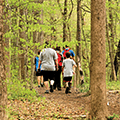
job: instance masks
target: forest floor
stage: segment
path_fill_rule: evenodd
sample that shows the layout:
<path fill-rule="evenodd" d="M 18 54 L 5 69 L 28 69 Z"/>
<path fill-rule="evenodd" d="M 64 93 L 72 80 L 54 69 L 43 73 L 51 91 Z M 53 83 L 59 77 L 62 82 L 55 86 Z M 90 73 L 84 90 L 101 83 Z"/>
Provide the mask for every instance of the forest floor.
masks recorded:
<path fill-rule="evenodd" d="M 42 88 L 35 87 L 35 88 L 38 93 L 40 100 L 40 102 L 32 102 L 25 100 L 9 100 L 8 102 L 8 106 L 9 110 L 11 107 L 10 116 L 12 116 L 8 119 L 13 118 L 13 120 L 53 120 L 62 120 L 66 119 L 77 120 L 87 120 L 87 117 L 90 110 L 90 95 L 86 95 L 86 93 L 81 93 L 77 91 L 72 88 L 72 93 L 66 94 L 65 93 L 65 88 L 61 88 L 63 89 L 61 91 L 55 90 L 53 93 L 45 94 L 45 89 L 44 87 Z M 120 120 L 120 99 L 120 95 L 119 91 L 109 91 L 109 89 L 107 92 L 107 96 L 108 108 L 110 115 L 117 114 L 119 117 L 119 118 L 115 118 L 115 120 Z"/>

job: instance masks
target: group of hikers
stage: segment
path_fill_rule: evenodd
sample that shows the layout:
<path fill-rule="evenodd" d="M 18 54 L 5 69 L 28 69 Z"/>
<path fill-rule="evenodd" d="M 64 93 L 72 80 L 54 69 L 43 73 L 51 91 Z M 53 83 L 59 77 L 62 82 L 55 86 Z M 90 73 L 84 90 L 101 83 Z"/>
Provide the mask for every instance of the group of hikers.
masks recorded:
<path fill-rule="evenodd" d="M 43 50 L 42 51 L 38 51 L 38 55 L 35 59 L 35 69 L 38 82 L 38 87 L 43 87 L 44 85 L 46 89 L 45 93 L 54 92 L 54 91 L 57 87 L 58 91 L 61 91 L 61 72 L 63 76 L 63 84 L 66 89 L 65 92 L 66 94 L 71 93 L 72 77 L 75 72 L 75 67 L 77 67 L 76 63 L 75 62 L 75 53 L 66 45 L 64 50 L 61 53 L 61 48 L 59 47 L 54 48 L 54 49 L 49 47 L 48 48 L 49 44 L 48 42 L 45 42 L 45 46 Z M 49 83 L 50 85 L 50 92 L 49 89 Z"/>

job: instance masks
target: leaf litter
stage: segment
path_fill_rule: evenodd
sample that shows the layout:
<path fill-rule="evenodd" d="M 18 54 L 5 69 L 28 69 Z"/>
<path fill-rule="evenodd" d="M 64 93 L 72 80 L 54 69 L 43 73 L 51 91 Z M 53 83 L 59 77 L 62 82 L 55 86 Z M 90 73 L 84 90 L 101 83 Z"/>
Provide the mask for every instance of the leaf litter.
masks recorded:
<path fill-rule="evenodd" d="M 45 92 L 45 88 L 39 88 L 35 87 L 36 92 L 37 91 L 39 95 L 40 101 L 36 101 L 38 100 L 32 102 L 26 99 L 17 100 L 8 100 L 8 120 L 47 120 L 62 120 L 66 119 L 77 120 L 81 119 L 83 120 L 87 120 L 88 115 L 90 110 L 90 94 L 89 96 L 85 96 L 86 93 L 76 93 L 72 87 L 72 93 L 66 95 L 65 92 L 65 88 L 62 88 L 62 91 L 55 90 L 53 93 L 47 94 L 43 93 Z M 109 102 L 108 108 L 110 115 L 116 114 L 120 115 L 120 93 L 118 92 L 111 92 L 107 91 L 107 102 Z M 118 119 L 119 120 L 120 118 Z"/>

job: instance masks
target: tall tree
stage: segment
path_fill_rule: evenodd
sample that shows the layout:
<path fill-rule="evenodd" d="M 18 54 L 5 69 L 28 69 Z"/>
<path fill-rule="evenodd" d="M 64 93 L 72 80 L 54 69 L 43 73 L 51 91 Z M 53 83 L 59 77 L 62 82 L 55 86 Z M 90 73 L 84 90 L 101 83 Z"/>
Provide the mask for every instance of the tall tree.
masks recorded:
<path fill-rule="evenodd" d="M 67 16 L 67 0 L 65 0 L 64 3 L 64 12 L 63 17 L 64 15 L 63 28 L 63 42 L 65 42 L 67 38 L 67 29 L 66 31 L 67 25 L 66 26 Z"/>
<path fill-rule="evenodd" d="M 6 120 L 7 118 L 5 108 L 7 104 L 7 88 L 5 80 L 6 80 L 6 76 L 5 65 L 5 60 L 4 47 L 3 32 L 4 28 L 3 30 L 3 9 L 4 5 L 3 7 L 4 0 L 0 0 L 0 120 Z"/>
<path fill-rule="evenodd" d="M 111 58 L 110 56 L 111 64 L 111 80 L 116 80 L 115 72 L 114 65 L 114 32 L 113 19 L 112 6 L 111 8 L 112 2 L 111 0 L 107 0 L 109 1 L 109 7 L 110 5 L 109 10 L 109 23 L 110 33 L 110 37 L 109 35 L 110 39 L 110 45 L 111 49 L 110 54 Z"/>
<path fill-rule="evenodd" d="M 91 101 L 91 108 L 90 115 L 92 119 L 101 120 L 106 120 L 108 115 L 107 103 L 106 96 L 106 55 L 105 50 L 106 52 L 105 41 L 105 23 L 106 15 L 105 4 L 105 0 L 91 0 L 91 55 L 90 72 L 90 77 Z"/>
<path fill-rule="evenodd" d="M 80 83 L 79 78 L 79 72 L 80 70 L 80 73 L 82 72 L 83 73 L 82 69 L 81 68 L 81 45 L 79 42 L 77 46 L 76 44 L 76 54 L 77 66 L 78 66 L 76 70 L 76 84 L 79 84 Z M 77 41 L 80 42 L 81 40 L 81 0 L 77 0 Z M 83 75 L 84 74 L 80 74 L 80 75 L 81 75 L 81 80 L 83 80 Z"/>
<path fill-rule="evenodd" d="M 120 39 L 117 47 L 117 51 L 114 59 L 114 63 L 116 76 L 119 75 L 119 81 L 120 81 L 120 74 L 119 74 L 120 72 Z M 119 72 L 119 73 L 118 74 L 118 72 Z"/>
<path fill-rule="evenodd" d="M 113 81 L 111 80 L 116 80 L 116 76 L 117 76 L 115 72 L 116 72 L 115 66 L 116 67 L 113 63 L 115 62 L 113 62 L 114 56 L 113 58 L 113 54 L 112 50 L 113 52 L 112 47 L 114 45 L 110 45 L 113 43 L 111 42 L 110 41 L 109 33 L 108 26 L 107 17 L 106 19 L 106 34 L 108 42 L 109 49 L 109 53 L 111 66 L 111 73 L 110 77 L 111 75 L 110 80 Z"/>

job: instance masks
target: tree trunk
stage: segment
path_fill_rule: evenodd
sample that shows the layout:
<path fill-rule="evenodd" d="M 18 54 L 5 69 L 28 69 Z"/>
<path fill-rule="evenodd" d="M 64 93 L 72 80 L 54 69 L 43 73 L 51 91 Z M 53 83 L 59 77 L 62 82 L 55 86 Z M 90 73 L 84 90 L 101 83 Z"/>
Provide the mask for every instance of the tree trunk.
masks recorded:
<path fill-rule="evenodd" d="M 25 53 L 24 52 L 20 54 L 20 66 L 21 80 L 22 78 L 25 82 L 25 75 L 26 77 L 25 72 Z M 23 51 L 24 51 L 24 46 L 23 48 L 24 42 L 21 41 L 21 39 L 26 39 L 25 31 L 23 31 L 23 27 L 25 26 L 21 25 L 22 21 L 23 20 L 19 20 L 19 25 L 21 28 L 20 33 L 19 31 L 20 43 L 20 50 Z M 22 9 L 20 9 L 20 15 L 23 16 L 24 14 L 24 10 Z"/>
<path fill-rule="evenodd" d="M 67 22 L 66 24 L 67 20 L 67 0 L 65 0 L 64 3 L 64 7 L 63 20 L 63 42 L 65 42 L 67 38 Z"/>
<path fill-rule="evenodd" d="M 104 0 L 100 0 L 94 1 L 96 0 L 91 0 L 91 55 L 90 72 L 90 81 L 91 87 L 90 85 L 91 93 L 91 103 L 90 118 L 93 119 L 95 118 L 97 120 L 106 120 L 108 115 L 107 103 L 106 96 L 106 57 L 105 50 L 106 52 L 105 45 L 105 21 L 106 17 L 105 8 L 105 2 Z"/>
<path fill-rule="evenodd" d="M 110 39 L 109 36 L 108 26 L 107 19 L 106 20 L 106 33 L 108 41 L 109 49 L 109 53 L 111 65 L 111 72 L 110 76 L 111 74 L 110 81 L 115 80 L 116 82 L 116 76 L 114 64 L 113 59 L 114 59 L 113 56 L 111 45 Z"/>
<path fill-rule="evenodd" d="M 114 57 L 114 33 L 113 28 L 114 30 L 113 25 L 113 20 L 112 9 L 113 8 L 109 7 L 109 21 L 110 35 L 110 40 L 111 50 L 111 54 L 110 52 L 111 56 L 111 80 L 116 80 L 116 77 L 114 71 L 115 73 L 114 66 L 114 59 L 113 61 Z M 107 0 L 109 1 L 109 5 L 113 4 L 112 3 L 112 1 L 111 0 Z"/>
<path fill-rule="evenodd" d="M 42 30 L 40 33 L 40 40 L 39 38 L 40 42 L 40 44 L 41 46 L 44 42 L 44 35 L 43 37 L 44 33 Z M 41 18 L 40 24 L 44 25 L 43 24 L 43 10 L 41 9 L 40 19 Z"/>
<path fill-rule="evenodd" d="M 80 7 L 81 5 L 81 0 L 77 0 L 77 41 L 80 42 L 81 40 L 81 29 L 80 25 L 81 21 L 80 23 L 81 13 Z M 76 45 L 76 58 L 77 66 L 78 66 L 76 70 L 76 81 L 78 85 L 80 83 L 79 79 L 80 81 L 79 76 L 79 71 L 78 73 L 79 69 L 78 63 L 79 64 L 81 64 L 81 45 L 79 42 L 77 47 Z"/>
<path fill-rule="evenodd" d="M 114 61 L 115 71 L 117 77 L 118 73 L 117 75 L 118 71 L 120 73 L 120 39 L 117 47 L 117 51 Z M 119 82 L 120 80 L 120 74 L 119 75 Z"/>
<path fill-rule="evenodd" d="M 10 59 L 11 61 L 10 51 L 6 51 L 5 53 L 7 56 L 7 58 L 5 58 L 6 64 L 6 70 L 8 71 L 5 71 L 9 74 L 6 74 L 7 82 L 9 81 L 10 77 L 10 61 L 11 63 Z M 9 28 L 9 25 L 7 23 L 8 18 L 7 17 L 8 13 L 8 9 L 7 8 L 5 14 L 4 12 L 5 16 L 5 20 L 6 18 L 4 28 L 4 33 L 8 32 Z M 10 48 L 10 39 L 9 38 L 5 38 L 5 46 L 6 48 Z"/>
<path fill-rule="evenodd" d="M 0 12 L 1 10 L 0 15 L 0 120 L 7 120 L 7 117 L 5 109 L 7 104 L 7 86 L 5 80 L 6 82 L 6 78 L 5 63 L 5 58 L 4 47 L 3 32 L 4 31 L 3 24 L 3 2 L 5 1 L 1 0 L 0 3 Z"/>

